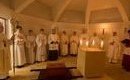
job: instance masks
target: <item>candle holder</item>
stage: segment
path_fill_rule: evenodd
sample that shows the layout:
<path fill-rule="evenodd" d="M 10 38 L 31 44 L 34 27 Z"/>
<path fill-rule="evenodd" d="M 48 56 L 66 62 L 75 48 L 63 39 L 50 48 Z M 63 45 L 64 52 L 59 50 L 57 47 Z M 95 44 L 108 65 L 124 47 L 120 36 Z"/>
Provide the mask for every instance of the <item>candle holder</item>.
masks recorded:
<path fill-rule="evenodd" d="M 103 36 L 105 33 L 105 29 L 103 27 L 102 34 Z"/>

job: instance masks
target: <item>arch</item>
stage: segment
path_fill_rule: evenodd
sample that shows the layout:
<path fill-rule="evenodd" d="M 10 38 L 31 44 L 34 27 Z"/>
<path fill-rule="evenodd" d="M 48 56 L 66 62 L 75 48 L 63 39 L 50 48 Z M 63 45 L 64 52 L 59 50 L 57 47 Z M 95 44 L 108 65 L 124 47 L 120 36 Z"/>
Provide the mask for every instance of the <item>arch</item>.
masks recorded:
<path fill-rule="evenodd" d="M 124 22 L 128 22 L 129 20 L 126 12 L 122 4 L 119 0 L 114 0 L 117 7 L 121 15 Z"/>

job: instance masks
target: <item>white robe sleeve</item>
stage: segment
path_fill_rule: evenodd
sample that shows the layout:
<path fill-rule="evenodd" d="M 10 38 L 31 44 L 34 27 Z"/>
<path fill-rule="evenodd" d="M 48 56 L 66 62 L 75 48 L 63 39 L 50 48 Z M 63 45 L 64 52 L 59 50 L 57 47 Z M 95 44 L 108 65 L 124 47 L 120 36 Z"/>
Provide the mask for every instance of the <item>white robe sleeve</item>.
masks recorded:
<path fill-rule="evenodd" d="M 42 44 L 40 38 L 39 34 L 36 38 L 36 43 L 39 48 Z"/>

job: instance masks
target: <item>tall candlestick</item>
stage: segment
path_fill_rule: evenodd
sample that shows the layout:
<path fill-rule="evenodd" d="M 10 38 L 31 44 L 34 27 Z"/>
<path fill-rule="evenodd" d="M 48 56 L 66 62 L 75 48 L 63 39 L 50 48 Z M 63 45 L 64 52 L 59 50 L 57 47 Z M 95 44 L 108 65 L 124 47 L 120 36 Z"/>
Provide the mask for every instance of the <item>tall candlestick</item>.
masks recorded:
<path fill-rule="evenodd" d="M 89 42 L 89 41 L 86 41 L 86 45 L 88 48 Z"/>
<path fill-rule="evenodd" d="M 104 35 L 105 33 L 105 29 L 103 28 L 102 34 Z"/>
<path fill-rule="evenodd" d="M 95 40 L 93 40 L 92 43 L 93 47 L 95 44 Z"/>
<path fill-rule="evenodd" d="M 101 46 L 99 47 L 103 48 L 104 44 L 104 42 L 105 41 L 101 40 Z"/>

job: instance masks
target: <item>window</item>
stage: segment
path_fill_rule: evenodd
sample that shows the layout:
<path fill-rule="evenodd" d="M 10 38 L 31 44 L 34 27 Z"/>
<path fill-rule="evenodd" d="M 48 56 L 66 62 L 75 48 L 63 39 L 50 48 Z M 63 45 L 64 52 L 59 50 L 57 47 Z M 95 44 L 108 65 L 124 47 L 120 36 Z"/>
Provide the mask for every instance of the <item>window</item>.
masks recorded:
<path fill-rule="evenodd" d="M 1 17 L 0 18 L 0 23 L 2 23 L 4 29 L 3 33 L 6 33 L 6 19 Z"/>

